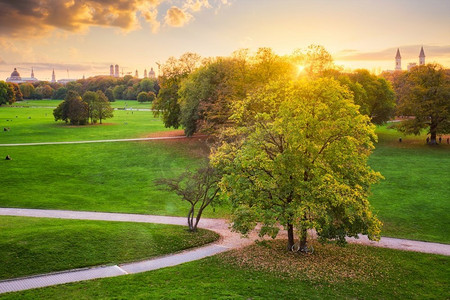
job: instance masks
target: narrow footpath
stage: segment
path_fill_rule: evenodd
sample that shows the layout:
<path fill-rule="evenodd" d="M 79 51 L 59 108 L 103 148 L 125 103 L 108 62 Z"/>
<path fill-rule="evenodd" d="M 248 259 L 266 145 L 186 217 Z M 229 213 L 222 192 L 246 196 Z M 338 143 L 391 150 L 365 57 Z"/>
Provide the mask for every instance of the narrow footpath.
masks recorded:
<path fill-rule="evenodd" d="M 77 141 L 72 141 L 50 142 L 46 142 L 24 143 L 18 143 L 4 144 L 0 144 L 0 147 L 26 146 L 52 145 L 73 144 L 101 143 L 122 142 L 145 141 L 160 140 L 183 139 L 189 138 L 185 136 L 167 136 L 165 137 L 156 137 L 140 138 L 118 139 L 97 140 Z M 197 135 L 194 137 L 204 137 L 204 135 Z"/>
<path fill-rule="evenodd" d="M 222 237 L 216 242 L 198 248 L 190 249 L 177 253 L 137 262 L 108 266 L 100 266 L 66 271 L 21 278 L 0 281 L 0 293 L 12 292 L 67 283 L 93 279 L 111 277 L 144 272 L 177 265 L 187 262 L 197 260 L 229 250 L 251 245 L 258 235 L 254 232 L 247 238 L 241 238 L 239 234 L 231 232 L 227 221 L 222 219 L 201 219 L 198 227 L 214 231 Z M 52 210 L 10 208 L 0 208 L 0 215 L 67 219 L 111 221 L 151 223 L 179 225 L 186 225 L 186 217 L 180 217 L 149 215 L 78 211 Z M 450 256 L 450 245 L 384 237 L 378 242 L 369 241 L 367 236 L 360 236 L 360 239 L 348 239 L 349 243 L 354 243 L 387 248 L 443 255 Z M 282 232 L 281 237 L 287 234 Z"/>

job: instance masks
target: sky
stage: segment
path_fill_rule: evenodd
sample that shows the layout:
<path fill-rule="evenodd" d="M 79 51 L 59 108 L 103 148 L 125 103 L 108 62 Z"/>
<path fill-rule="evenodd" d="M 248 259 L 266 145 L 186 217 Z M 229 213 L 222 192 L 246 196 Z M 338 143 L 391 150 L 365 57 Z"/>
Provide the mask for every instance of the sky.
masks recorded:
<path fill-rule="evenodd" d="M 424 47 L 427 62 L 436 62 L 450 68 L 450 1 L 444 0 L 276 0 L 0 0 L 0 80 L 5 80 L 16 67 L 23 77 L 29 77 L 33 66 L 35 77 L 41 80 L 50 80 L 53 68 L 57 79 L 108 75 L 110 64 L 118 64 L 125 74 L 138 70 L 139 77 L 143 77 L 144 69 L 154 68 L 158 74 L 157 63 L 163 63 L 171 56 L 177 57 L 186 52 L 195 52 L 204 57 L 226 56 L 241 48 L 248 48 L 254 51 L 259 47 L 269 47 L 281 55 L 290 54 L 296 49 L 302 49 L 312 44 L 322 45 L 332 54 L 336 64 L 347 70 L 359 68 L 365 68 L 375 72 L 394 69 L 394 58 L 398 47 L 402 56 L 402 66 L 405 70 L 408 63 L 418 62 L 420 47 Z"/>

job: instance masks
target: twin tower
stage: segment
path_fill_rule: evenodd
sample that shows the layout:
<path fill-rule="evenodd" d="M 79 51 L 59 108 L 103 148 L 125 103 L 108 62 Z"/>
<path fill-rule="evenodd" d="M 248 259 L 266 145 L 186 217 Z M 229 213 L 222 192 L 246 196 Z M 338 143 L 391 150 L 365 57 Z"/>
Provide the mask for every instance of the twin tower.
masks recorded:
<path fill-rule="evenodd" d="M 401 57 L 399 49 L 397 49 L 397 53 L 395 59 L 396 61 L 396 65 L 395 70 L 402 70 L 401 63 Z M 419 65 L 425 65 L 425 56 L 424 51 L 422 46 L 420 51 L 419 58 Z M 416 63 L 410 63 L 407 68 L 408 70 L 417 65 Z"/>
<path fill-rule="evenodd" d="M 119 77 L 119 66 L 118 64 L 114 65 L 116 66 L 110 65 L 110 76 L 115 77 Z"/>

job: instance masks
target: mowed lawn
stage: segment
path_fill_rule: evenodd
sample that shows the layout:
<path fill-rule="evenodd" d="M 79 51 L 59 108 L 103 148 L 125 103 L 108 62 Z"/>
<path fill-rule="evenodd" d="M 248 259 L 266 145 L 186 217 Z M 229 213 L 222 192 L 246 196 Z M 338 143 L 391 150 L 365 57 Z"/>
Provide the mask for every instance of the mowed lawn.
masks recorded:
<path fill-rule="evenodd" d="M 134 261 L 175 252 L 209 243 L 217 239 L 218 235 L 212 231 L 200 230 L 196 233 L 189 233 L 184 226 L 137 223 L 77 220 L 67 220 L 0 216 L 0 280 L 10 278 L 91 266 L 120 263 Z"/>
<path fill-rule="evenodd" d="M 345 248 L 329 245 L 321 246 L 316 244 L 316 252 L 311 255 L 301 255 L 285 252 L 285 241 L 258 244 L 242 249 L 228 252 L 208 258 L 172 267 L 144 273 L 63 285 L 3 295 L 4 299 L 170 299 L 448 299 L 450 295 L 448 266 L 450 262 L 450 257 L 354 245 L 349 245 Z"/>
<path fill-rule="evenodd" d="M 93 140 L 112 139 L 135 138 L 144 137 L 153 132 L 158 132 L 170 130 L 165 127 L 159 118 L 154 118 L 152 111 L 136 111 L 114 110 L 114 117 L 103 121 L 103 125 L 68 126 L 62 121 L 54 122 L 53 109 L 49 108 L 0 107 L 0 144 L 26 143 L 37 142 L 77 141 L 86 140 Z M 9 128 L 9 131 L 4 131 L 4 128 Z"/>
<path fill-rule="evenodd" d="M 383 127 L 378 129 L 379 141 L 374 152 L 370 158 L 370 165 L 386 178 L 373 187 L 370 202 L 384 224 L 381 235 L 437 242 L 450 243 L 450 176 L 449 172 L 450 160 L 450 145 L 444 144 L 429 147 L 425 142 L 426 136 L 403 136 L 403 141 L 399 144 L 398 139 L 401 135 L 394 130 Z"/>
<path fill-rule="evenodd" d="M 182 140 L 83 144 L 16 147 L 0 147 L 0 156 L 11 155 L 12 161 L 0 160 L 0 168 L 2 176 L 2 186 L 0 190 L 0 207 L 17 207 L 118 212 L 184 216 L 188 214 L 189 204 L 180 200 L 176 195 L 163 190 L 154 184 L 154 180 L 160 178 L 170 178 L 179 175 L 186 170 L 196 168 L 205 155 L 204 144 L 196 138 Z M 206 216 L 219 217 L 224 215 L 223 208 L 215 212 L 210 208 L 205 212 Z"/>

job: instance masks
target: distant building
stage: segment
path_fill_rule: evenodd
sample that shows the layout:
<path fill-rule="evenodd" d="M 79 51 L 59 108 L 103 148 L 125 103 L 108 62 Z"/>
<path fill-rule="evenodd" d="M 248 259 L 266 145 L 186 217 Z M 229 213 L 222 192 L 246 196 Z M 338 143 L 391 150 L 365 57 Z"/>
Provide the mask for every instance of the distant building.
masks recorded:
<path fill-rule="evenodd" d="M 138 75 L 138 70 L 136 70 L 135 73 L 135 78 L 136 78 L 140 77 Z"/>
<path fill-rule="evenodd" d="M 425 56 L 423 48 L 423 47 L 422 45 L 421 50 L 419 56 L 419 65 L 425 65 Z"/>
<path fill-rule="evenodd" d="M 397 52 L 395 59 L 396 63 L 395 70 L 399 70 L 403 69 L 401 67 L 401 57 L 400 52 L 398 47 Z"/>
<path fill-rule="evenodd" d="M 418 65 L 415 63 L 409 63 L 407 67 L 408 72 L 411 68 L 412 68 Z"/>
<path fill-rule="evenodd" d="M 56 83 L 56 78 L 54 69 L 53 68 L 52 77 L 51 83 L 52 81 L 52 83 Z"/>
<path fill-rule="evenodd" d="M 119 77 L 119 65 L 117 64 L 116 63 L 115 68 L 114 77 Z"/>
<path fill-rule="evenodd" d="M 34 71 L 32 67 L 31 73 L 31 77 L 21 77 L 19 73 L 15 67 L 14 70 L 11 74 L 11 76 L 6 79 L 6 82 L 17 83 L 17 84 L 24 83 L 29 82 L 27 83 L 32 83 L 40 81 L 38 79 L 34 77 Z"/>
<path fill-rule="evenodd" d="M 114 77 L 114 66 L 112 65 L 110 65 L 110 76 L 113 77 Z"/>
<path fill-rule="evenodd" d="M 152 67 L 148 75 L 149 78 L 154 78 L 152 79 L 156 78 L 155 72 L 154 71 Z"/>
<path fill-rule="evenodd" d="M 147 78 L 147 70 L 145 68 L 144 73 L 144 78 Z"/>
<path fill-rule="evenodd" d="M 57 81 L 59 83 L 65 85 L 70 82 L 74 82 L 78 79 L 61 79 Z"/>
<path fill-rule="evenodd" d="M 395 70 L 402 70 L 401 65 L 401 58 L 399 47 L 397 50 L 396 58 L 395 56 L 395 61 L 396 65 L 395 66 Z M 422 46 L 420 51 L 419 58 L 419 65 L 425 65 L 425 55 L 423 47 Z M 418 65 L 415 63 L 409 63 L 407 67 L 408 72 L 412 67 L 414 67 Z"/>

